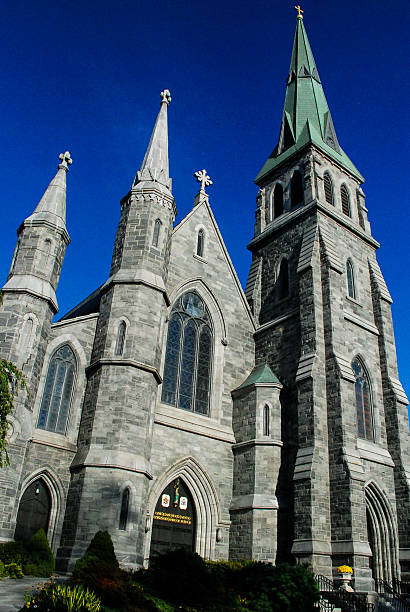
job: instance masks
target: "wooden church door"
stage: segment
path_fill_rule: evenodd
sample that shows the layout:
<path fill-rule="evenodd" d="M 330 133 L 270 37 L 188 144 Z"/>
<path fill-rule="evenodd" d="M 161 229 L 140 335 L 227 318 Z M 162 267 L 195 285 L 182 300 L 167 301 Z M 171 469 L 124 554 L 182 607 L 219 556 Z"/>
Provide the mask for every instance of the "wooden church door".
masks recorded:
<path fill-rule="evenodd" d="M 18 511 L 15 534 L 15 539 L 20 540 L 27 541 L 42 527 L 47 535 L 51 506 L 51 498 L 49 490 L 45 482 L 40 478 L 27 487 L 21 499 Z"/>
<path fill-rule="evenodd" d="M 196 521 L 195 510 L 191 494 L 181 478 L 177 478 L 165 487 L 158 500 L 154 511 L 150 554 L 150 558 L 158 554 L 177 549 L 183 549 L 191 551 L 195 551 L 195 541 Z"/>

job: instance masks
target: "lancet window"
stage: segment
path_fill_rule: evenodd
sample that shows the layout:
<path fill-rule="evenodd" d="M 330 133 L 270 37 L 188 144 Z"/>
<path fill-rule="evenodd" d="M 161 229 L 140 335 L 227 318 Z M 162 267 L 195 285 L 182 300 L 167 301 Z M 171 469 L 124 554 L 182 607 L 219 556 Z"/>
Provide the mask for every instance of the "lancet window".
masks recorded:
<path fill-rule="evenodd" d="M 190 291 L 180 297 L 172 309 L 169 322 L 162 391 L 162 401 L 173 406 L 205 415 L 209 413 L 212 363 L 213 335 L 211 319 L 208 311 L 204 303 L 197 293 Z"/>
<path fill-rule="evenodd" d="M 283 214 L 283 188 L 281 184 L 277 183 L 275 186 L 273 193 L 272 220 L 278 217 Z"/>
<path fill-rule="evenodd" d="M 290 189 L 291 191 L 291 207 L 295 207 L 302 203 L 304 199 L 303 188 L 303 183 L 301 173 L 296 169 L 292 176 Z"/>
<path fill-rule="evenodd" d="M 119 529 L 125 531 L 127 527 L 128 518 L 129 506 L 130 491 L 128 487 L 123 490 L 121 498 L 121 504 L 119 522 Z"/>
<path fill-rule="evenodd" d="M 152 246 L 157 247 L 158 247 L 159 241 L 160 231 L 162 223 L 160 219 L 155 219 L 154 229 L 152 242 Z"/>
<path fill-rule="evenodd" d="M 333 185 L 332 180 L 329 173 L 325 171 L 323 179 L 324 183 L 324 189 L 326 202 L 332 205 L 334 205 Z"/>
<path fill-rule="evenodd" d="M 126 325 L 125 321 L 121 321 L 118 327 L 117 334 L 115 350 L 115 354 L 116 356 L 120 356 L 123 354 L 125 341 L 126 329 Z"/>
<path fill-rule="evenodd" d="M 373 412 L 370 381 L 368 375 L 360 359 L 357 356 L 352 362 L 352 367 L 355 378 L 355 397 L 357 417 L 358 437 L 373 441 L 374 437 Z"/>
<path fill-rule="evenodd" d="M 196 254 L 201 257 L 205 256 L 204 255 L 204 231 L 205 230 L 201 229 L 198 231 L 197 238 L 197 249 Z"/>
<path fill-rule="evenodd" d="M 350 259 L 348 259 L 346 263 L 346 270 L 347 286 L 348 296 L 351 298 L 356 299 L 356 292 L 355 285 L 354 272 L 353 265 Z"/>
<path fill-rule="evenodd" d="M 51 358 L 47 374 L 46 380 L 37 426 L 38 428 L 58 433 L 65 434 L 67 426 L 74 388 L 77 366 L 75 355 L 69 345 L 63 345 L 55 351 Z"/>
<path fill-rule="evenodd" d="M 351 217 L 350 199 L 349 194 L 347 188 L 343 183 L 340 190 L 342 206 L 342 212 L 346 215 L 350 217 Z"/>
<path fill-rule="evenodd" d="M 263 414 L 263 435 L 268 436 L 270 435 L 270 409 L 269 405 L 266 404 L 264 407 Z"/>

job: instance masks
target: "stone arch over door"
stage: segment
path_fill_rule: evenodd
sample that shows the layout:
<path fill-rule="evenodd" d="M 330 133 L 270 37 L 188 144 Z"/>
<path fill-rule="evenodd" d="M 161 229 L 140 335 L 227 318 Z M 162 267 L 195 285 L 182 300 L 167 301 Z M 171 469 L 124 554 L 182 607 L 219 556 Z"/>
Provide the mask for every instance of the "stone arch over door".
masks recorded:
<path fill-rule="evenodd" d="M 35 499 L 36 495 L 36 488 L 40 486 L 41 495 L 48 498 L 48 509 L 47 520 L 44 516 L 44 524 L 36 527 L 35 532 L 41 527 L 44 528 L 51 547 L 55 554 L 57 550 L 62 526 L 62 512 L 64 495 L 64 491 L 62 486 L 58 479 L 49 468 L 44 468 L 36 471 L 23 480 L 21 488 L 21 494 L 15 509 L 16 528 L 15 533 L 17 532 L 21 518 L 19 514 L 26 502 L 30 503 L 35 509 L 36 505 Z M 30 502 L 30 495 L 35 497 Z M 37 526 L 33 524 L 33 529 Z"/>
<path fill-rule="evenodd" d="M 366 510 L 368 537 L 369 543 L 372 553 L 372 559 L 371 564 L 374 580 L 383 580 L 391 584 L 393 580 L 400 578 L 398 554 L 398 543 L 397 526 L 394 519 L 394 516 L 387 498 L 375 482 L 371 481 L 365 487 Z"/>
<path fill-rule="evenodd" d="M 196 460 L 191 457 L 186 457 L 176 463 L 161 477 L 155 483 L 150 492 L 148 500 L 146 528 L 147 534 L 144 553 L 145 562 L 148 563 L 151 543 L 153 516 L 157 502 L 164 489 L 171 483 L 179 478 L 183 481 L 192 497 L 195 513 L 195 530 L 194 551 L 207 559 L 213 559 L 215 555 L 215 549 L 218 526 L 221 522 L 220 506 L 215 489 L 209 476 Z"/>

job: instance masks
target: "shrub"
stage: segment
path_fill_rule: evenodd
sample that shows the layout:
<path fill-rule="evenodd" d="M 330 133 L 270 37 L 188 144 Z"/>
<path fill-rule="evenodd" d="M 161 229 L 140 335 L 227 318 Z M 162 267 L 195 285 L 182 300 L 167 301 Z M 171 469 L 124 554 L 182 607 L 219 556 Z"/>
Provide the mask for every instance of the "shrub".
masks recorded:
<path fill-rule="evenodd" d="M 100 612 L 101 608 L 101 601 L 93 592 L 88 589 L 84 589 L 80 584 L 73 587 L 50 582 L 43 585 L 36 593 L 27 595 L 25 604 L 22 610 L 32 609 L 36 609 L 36 612 Z"/>
<path fill-rule="evenodd" d="M 95 589 L 99 589 L 101 579 L 108 578 L 114 581 L 118 576 L 120 571 L 118 562 L 115 555 L 114 549 L 110 535 L 107 531 L 99 531 L 93 538 L 83 556 L 77 560 L 72 572 L 73 581 L 90 586 Z"/>
<path fill-rule="evenodd" d="M 19 579 L 24 577 L 24 576 L 21 565 L 16 563 L 11 563 L 9 564 L 5 564 L 4 567 L 4 575 L 9 577 L 13 579 Z"/>
<path fill-rule="evenodd" d="M 4 563 L 0 560 L 0 578 L 2 578 L 6 576 L 5 571 L 5 567 Z"/>
<path fill-rule="evenodd" d="M 27 549 L 29 556 L 29 560 L 25 562 L 23 568 L 25 574 L 42 577 L 49 577 L 53 573 L 55 565 L 55 559 L 48 542 L 47 537 L 43 529 L 41 529 L 35 533 L 27 544 Z"/>
<path fill-rule="evenodd" d="M 0 543 L 0 560 L 5 564 L 16 563 L 20 565 L 24 565 L 29 559 L 29 555 L 22 542 L 17 542 L 9 541 L 11 542 Z"/>

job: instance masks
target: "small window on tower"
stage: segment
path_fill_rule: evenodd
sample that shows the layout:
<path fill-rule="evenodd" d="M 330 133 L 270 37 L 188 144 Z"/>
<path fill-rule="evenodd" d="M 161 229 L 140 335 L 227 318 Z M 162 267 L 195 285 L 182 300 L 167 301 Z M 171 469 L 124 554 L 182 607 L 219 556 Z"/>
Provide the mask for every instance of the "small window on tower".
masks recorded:
<path fill-rule="evenodd" d="M 201 257 L 205 256 L 204 255 L 204 231 L 205 230 L 201 229 L 198 231 L 197 240 L 197 249 L 196 254 Z"/>
<path fill-rule="evenodd" d="M 123 354 L 125 341 L 126 328 L 126 324 L 125 321 L 121 321 L 118 327 L 116 343 L 115 350 L 115 355 L 120 356 Z"/>
<path fill-rule="evenodd" d="M 304 197 L 302 175 L 297 169 L 293 174 L 291 181 L 291 208 L 295 207 L 303 203 Z"/>
<path fill-rule="evenodd" d="M 269 405 L 265 405 L 264 407 L 263 418 L 263 435 L 265 436 L 269 436 L 270 434 L 270 409 Z"/>
<path fill-rule="evenodd" d="M 365 227 L 362 210 L 361 207 L 359 190 L 358 192 L 357 190 L 356 195 L 357 210 L 358 216 L 359 224 L 364 231 Z"/>
<path fill-rule="evenodd" d="M 348 296 L 351 298 L 356 299 L 356 294 L 354 276 L 354 271 L 352 262 L 349 258 L 346 263 L 346 270 L 347 282 Z"/>
<path fill-rule="evenodd" d="M 281 184 L 277 183 L 275 186 L 273 194 L 273 213 L 272 220 L 278 217 L 283 214 L 283 188 Z"/>
<path fill-rule="evenodd" d="M 125 531 L 127 527 L 128 518 L 129 504 L 129 499 L 130 495 L 129 488 L 125 488 L 122 494 L 119 522 L 119 529 Z"/>
<path fill-rule="evenodd" d="M 332 180 L 329 173 L 325 171 L 323 179 L 324 183 L 324 189 L 326 202 L 334 206 L 333 185 Z"/>
<path fill-rule="evenodd" d="M 347 187 L 343 184 L 341 187 L 340 191 L 341 195 L 342 209 L 343 213 L 348 216 L 351 217 L 350 199 L 349 194 Z"/>
<path fill-rule="evenodd" d="M 156 219 L 154 226 L 153 238 L 152 242 L 152 246 L 157 247 L 158 247 L 159 241 L 160 231 L 162 223 L 160 219 Z"/>
<path fill-rule="evenodd" d="M 358 437 L 372 441 L 374 441 L 374 434 L 373 411 L 371 387 L 369 377 L 360 357 L 355 357 L 352 362 L 352 368 L 355 378 L 355 394 L 357 419 Z"/>

